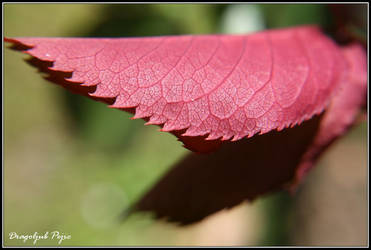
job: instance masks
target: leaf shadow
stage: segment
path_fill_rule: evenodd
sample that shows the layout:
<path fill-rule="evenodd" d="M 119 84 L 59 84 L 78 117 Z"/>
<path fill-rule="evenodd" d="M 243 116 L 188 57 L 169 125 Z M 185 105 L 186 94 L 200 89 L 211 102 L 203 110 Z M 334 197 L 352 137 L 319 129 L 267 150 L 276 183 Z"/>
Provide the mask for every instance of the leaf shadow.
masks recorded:
<path fill-rule="evenodd" d="M 197 222 L 211 214 L 223 209 L 235 206 L 245 200 L 252 201 L 258 196 L 289 187 L 295 175 L 296 169 L 303 155 L 313 140 L 318 130 L 320 121 L 322 116 L 316 116 L 310 120 L 305 122 L 300 125 L 280 131 L 272 131 L 266 134 L 259 135 L 234 142 L 224 143 L 218 151 L 208 154 L 201 154 L 191 153 L 178 163 L 166 174 L 133 206 L 131 211 L 149 211 L 154 213 L 155 217 L 185 225 Z"/>

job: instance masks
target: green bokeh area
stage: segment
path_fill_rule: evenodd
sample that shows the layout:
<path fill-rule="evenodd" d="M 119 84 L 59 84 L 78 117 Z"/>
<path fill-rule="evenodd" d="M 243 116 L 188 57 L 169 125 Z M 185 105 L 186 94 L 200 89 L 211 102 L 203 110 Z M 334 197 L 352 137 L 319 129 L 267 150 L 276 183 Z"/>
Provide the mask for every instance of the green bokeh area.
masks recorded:
<path fill-rule="evenodd" d="M 145 121 L 129 119 L 131 115 L 86 98 L 72 94 L 40 77 L 36 70 L 22 61 L 27 55 L 6 49 L 4 45 L 4 76 L 3 74 L 4 106 L 4 246 L 33 246 L 33 240 L 9 239 L 11 232 L 25 235 L 57 231 L 61 234 L 71 235 L 71 239 L 62 241 L 61 246 L 114 246 L 169 245 L 179 244 L 177 237 L 183 233 L 182 229 L 170 224 L 154 222 L 149 215 L 136 214 L 129 217 L 123 222 L 116 218 L 132 204 L 162 176 L 173 164 L 189 153 L 174 136 L 158 131 L 160 127 L 143 125 Z M 97 4 L 3 4 L 4 37 L 121 37 L 221 33 L 222 17 L 229 5 L 185 4 L 155 5 Z M 324 26 L 329 25 L 327 10 L 321 5 L 265 5 L 260 7 L 265 19 L 265 28 L 283 27 L 297 24 L 316 23 Z M 290 205 L 287 197 L 276 196 L 273 203 L 264 197 L 261 211 L 275 217 L 266 226 L 267 233 L 255 242 L 246 242 L 247 245 L 264 244 L 268 245 L 287 244 L 287 236 L 280 226 L 286 215 L 271 213 L 276 205 L 280 208 Z M 36 246 L 58 246 L 58 239 L 50 237 L 46 240 L 38 240 Z"/>

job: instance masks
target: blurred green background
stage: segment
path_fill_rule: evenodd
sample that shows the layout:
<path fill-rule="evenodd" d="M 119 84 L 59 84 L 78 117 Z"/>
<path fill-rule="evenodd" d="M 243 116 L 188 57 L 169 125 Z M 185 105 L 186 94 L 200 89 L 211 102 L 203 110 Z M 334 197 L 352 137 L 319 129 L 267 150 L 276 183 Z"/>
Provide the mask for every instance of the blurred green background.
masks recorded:
<path fill-rule="evenodd" d="M 166 223 L 151 220 L 149 215 L 135 214 L 122 223 L 115 218 L 121 211 L 129 206 L 178 160 L 188 152 L 171 134 L 158 132 L 157 126 L 143 126 L 143 120 L 129 120 L 130 115 L 85 98 L 68 93 L 63 89 L 46 81 L 32 67 L 21 61 L 27 56 L 4 48 L 3 88 L 4 92 L 4 176 L 3 209 L 4 246 L 32 245 L 33 240 L 23 241 L 9 238 L 9 232 L 26 235 L 56 231 L 73 237 L 60 244 L 66 246 L 212 245 L 367 245 L 367 175 L 367 123 L 363 123 L 335 145 L 321 161 L 294 198 L 283 192 L 262 198 L 251 204 L 245 203 L 229 211 L 223 211 L 197 224 L 182 228 Z M 326 28 L 332 24 L 331 14 L 325 5 L 278 5 L 152 4 L 133 5 L 121 4 L 8 4 L 3 4 L 4 22 L 4 36 L 11 37 L 35 36 L 62 37 L 120 37 L 218 33 L 245 33 L 270 28 L 316 23 Z M 56 239 L 38 240 L 37 245 L 59 245 Z"/>

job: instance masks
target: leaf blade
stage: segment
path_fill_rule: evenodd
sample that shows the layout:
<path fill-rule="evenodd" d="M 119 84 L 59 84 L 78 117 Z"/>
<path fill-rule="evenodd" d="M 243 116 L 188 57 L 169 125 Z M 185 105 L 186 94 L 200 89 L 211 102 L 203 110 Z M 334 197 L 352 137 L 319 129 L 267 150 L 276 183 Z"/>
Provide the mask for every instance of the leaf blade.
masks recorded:
<path fill-rule="evenodd" d="M 298 124 L 323 111 L 341 80 L 345 67 L 340 49 L 316 27 L 312 26 L 299 27 L 266 31 L 250 35 L 167 36 L 167 37 L 99 39 L 93 38 L 5 38 L 6 41 L 28 49 L 24 51 L 41 61 L 53 62 L 53 66 L 44 68 L 50 75 L 50 80 L 58 83 L 67 88 L 95 99 L 111 104 L 110 107 L 133 111 L 135 108 L 135 118 L 143 118 L 150 124 L 162 125 L 162 130 L 174 133 L 184 142 L 186 137 L 195 137 L 207 140 L 238 140 L 259 133 L 263 134 L 275 129 L 281 129 Z M 209 152 L 208 147 L 201 149 L 190 140 L 186 140 L 186 147 L 198 152 Z M 72 72 L 71 78 L 59 77 L 60 72 Z M 185 131 L 180 136 L 178 131 Z"/>

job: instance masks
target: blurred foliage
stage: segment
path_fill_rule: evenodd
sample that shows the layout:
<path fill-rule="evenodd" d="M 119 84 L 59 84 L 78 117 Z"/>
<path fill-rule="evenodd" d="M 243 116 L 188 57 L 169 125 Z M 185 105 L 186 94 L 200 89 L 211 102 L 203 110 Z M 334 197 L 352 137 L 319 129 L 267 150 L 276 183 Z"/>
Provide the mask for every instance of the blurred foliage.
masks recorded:
<path fill-rule="evenodd" d="M 4 231 L 5 245 L 32 245 L 31 241 L 24 243 L 20 240 L 9 240 L 8 234 L 12 232 L 27 233 L 51 231 L 55 230 L 72 235 L 72 239 L 64 241 L 62 245 L 94 246 L 99 245 L 176 245 L 176 235 L 184 231 L 172 225 L 153 223 L 149 216 L 133 215 L 122 223 L 115 217 L 137 199 L 167 170 L 187 152 L 172 135 L 157 132 L 158 127 L 152 126 L 145 127 L 142 120 L 129 120 L 130 115 L 83 97 L 71 94 L 45 81 L 29 66 L 20 62 L 24 55 L 5 49 L 4 54 Z M 89 4 L 7 4 L 3 5 L 4 21 L 4 35 L 9 37 L 30 36 L 122 37 L 212 33 L 229 32 L 224 27 L 226 13 L 234 15 L 226 4 Z M 256 6 L 264 18 L 259 27 L 274 28 L 309 23 L 315 23 L 327 28 L 330 24 L 328 10 L 322 5 L 269 4 Z M 269 245 L 287 244 L 287 234 L 282 230 L 290 205 L 286 196 L 280 195 L 264 199 L 262 212 L 267 214 L 270 219 L 263 227 L 267 229 L 263 236 L 259 235 L 260 241 L 245 243 Z M 56 240 L 40 240 L 36 245 L 57 245 Z"/>
<path fill-rule="evenodd" d="M 331 24 L 331 15 L 328 10 L 324 4 L 268 4 L 264 5 L 261 5 L 263 10 L 265 14 L 267 26 L 269 28 L 277 28 L 291 26 L 295 25 L 316 24 L 324 28 L 328 28 Z"/>

